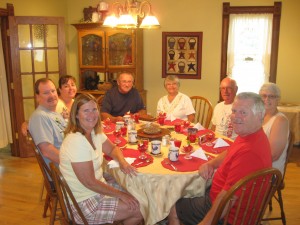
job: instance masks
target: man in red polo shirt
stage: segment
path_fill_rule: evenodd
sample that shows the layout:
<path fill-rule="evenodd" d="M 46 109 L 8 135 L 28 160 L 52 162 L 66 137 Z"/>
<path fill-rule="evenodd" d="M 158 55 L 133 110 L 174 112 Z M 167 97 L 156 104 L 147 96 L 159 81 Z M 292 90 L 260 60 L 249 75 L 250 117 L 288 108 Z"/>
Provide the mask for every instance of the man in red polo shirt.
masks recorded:
<path fill-rule="evenodd" d="M 210 179 L 213 175 L 212 186 L 206 192 L 205 196 L 192 198 L 183 198 L 178 200 L 172 208 L 168 219 L 170 225 L 179 225 L 181 223 L 188 225 L 196 224 L 201 225 L 211 224 L 213 218 L 216 210 L 222 198 L 233 185 L 242 178 L 257 170 L 272 167 L 271 152 L 269 142 L 262 128 L 262 123 L 265 111 L 263 103 L 259 95 L 249 92 L 245 92 L 237 95 L 233 104 L 232 109 L 231 119 L 234 131 L 238 136 L 229 150 L 224 152 L 214 159 L 202 165 L 199 169 L 199 174 L 205 179 Z M 233 221 L 229 218 L 229 224 Z"/>

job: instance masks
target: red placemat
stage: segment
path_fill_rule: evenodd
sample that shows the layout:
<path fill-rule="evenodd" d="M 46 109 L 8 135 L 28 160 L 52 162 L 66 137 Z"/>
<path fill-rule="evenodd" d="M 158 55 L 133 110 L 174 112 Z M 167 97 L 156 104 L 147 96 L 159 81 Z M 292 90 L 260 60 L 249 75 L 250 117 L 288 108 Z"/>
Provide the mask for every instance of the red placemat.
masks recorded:
<path fill-rule="evenodd" d="M 108 126 L 104 124 L 106 126 L 104 127 L 103 125 L 103 132 L 105 133 L 109 133 L 114 131 L 116 127 L 116 124 L 115 123 L 111 123 L 109 126 L 108 128 Z"/>
<path fill-rule="evenodd" d="M 122 152 L 123 152 L 124 157 L 136 158 L 135 161 L 130 165 L 132 165 L 137 168 L 139 167 L 143 167 L 148 165 L 152 163 L 153 163 L 153 157 L 150 155 L 146 153 L 144 154 L 148 157 L 146 159 L 142 159 L 144 160 L 138 158 L 140 154 L 141 153 L 137 150 L 128 148 L 124 148 Z M 106 155 L 104 155 L 105 159 L 109 161 L 113 159 L 112 158 Z"/>
<path fill-rule="evenodd" d="M 233 143 L 234 142 L 224 139 L 222 139 L 230 145 L 228 146 L 216 148 L 212 148 L 214 147 L 214 143 L 212 146 L 207 146 L 205 143 L 201 145 L 202 149 L 207 152 L 209 152 L 215 154 L 219 154 L 223 152 L 224 151 L 228 150 Z M 212 140 L 214 141 L 217 139 Z"/>
<path fill-rule="evenodd" d="M 184 120 L 178 119 L 176 119 L 172 121 L 170 120 L 165 120 L 164 125 L 169 125 L 167 126 L 175 125 L 177 123 L 182 123 L 182 125 Z"/>
<path fill-rule="evenodd" d="M 185 159 L 184 156 L 185 156 L 184 154 L 180 154 L 177 162 L 171 162 L 177 169 L 177 171 L 182 172 L 189 172 L 196 171 L 199 169 L 200 165 L 208 161 L 196 157 L 192 157 L 192 159 Z M 170 162 L 171 161 L 167 158 L 165 158 L 161 163 L 164 168 L 174 171 L 174 168 L 170 165 L 166 163 Z"/>
<path fill-rule="evenodd" d="M 116 144 L 120 147 L 122 147 L 126 145 L 127 143 L 127 142 L 123 137 L 119 137 L 119 140 L 122 141 L 118 144 Z M 116 142 L 114 142 L 116 138 L 115 135 L 111 134 L 106 134 L 109 139 L 114 143 Z"/>

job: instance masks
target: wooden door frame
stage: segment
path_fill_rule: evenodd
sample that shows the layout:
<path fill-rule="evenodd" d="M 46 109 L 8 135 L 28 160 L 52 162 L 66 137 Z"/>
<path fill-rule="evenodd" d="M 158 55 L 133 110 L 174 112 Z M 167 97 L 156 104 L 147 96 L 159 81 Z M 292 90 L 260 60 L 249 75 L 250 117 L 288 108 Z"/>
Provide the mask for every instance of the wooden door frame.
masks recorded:
<path fill-rule="evenodd" d="M 49 24 L 57 24 L 58 50 L 58 71 L 48 71 L 46 65 L 45 73 L 46 77 L 54 73 L 60 76 L 66 74 L 66 53 L 65 44 L 64 17 L 54 17 L 32 16 L 10 16 L 8 18 L 10 34 L 10 44 L 11 58 L 10 58 L 12 66 L 11 71 L 11 79 L 13 80 L 14 102 L 13 106 L 15 109 L 16 114 L 15 121 L 15 127 L 17 143 L 17 147 L 16 156 L 25 157 L 35 156 L 32 152 L 30 147 L 28 147 L 28 137 L 23 136 L 22 133 L 21 126 L 25 119 L 23 104 L 15 104 L 19 100 L 23 103 L 22 80 L 20 66 L 20 52 L 18 32 L 18 25 L 42 24 L 40 25 Z M 35 71 L 32 71 L 32 75 L 39 74 Z M 32 93 L 35 95 L 30 97 L 36 99 L 35 93 Z M 34 86 L 35 81 L 34 79 L 32 85 Z M 37 106 L 37 102 L 35 101 L 35 106 Z M 33 60 L 31 63 L 34 64 Z"/>
<path fill-rule="evenodd" d="M 3 50 L 5 67 L 6 73 L 7 83 L 7 87 L 9 100 L 9 104 L 11 121 L 12 135 L 12 139 L 13 143 L 10 144 L 11 149 L 11 153 L 14 157 L 18 155 L 17 145 L 18 147 L 18 140 L 15 134 L 17 133 L 16 130 L 17 127 L 15 121 L 12 119 L 16 117 L 16 113 L 13 106 L 14 93 L 12 89 L 11 90 L 12 86 L 11 84 L 13 84 L 11 72 L 12 71 L 12 67 L 10 59 L 11 58 L 10 47 L 9 49 L 10 43 L 8 31 L 8 17 L 10 16 L 14 16 L 14 8 L 13 4 L 7 3 L 7 8 L 0 8 L 1 31 L 1 35 Z"/>
<path fill-rule="evenodd" d="M 221 48 L 221 64 L 220 79 L 220 83 L 227 75 L 227 62 L 228 40 L 229 30 L 230 14 L 251 14 L 266 13 L 273 14 L 272 33 L 272 37 L 270 63 L 270 74 L 269 81 L 275 83 L 276 83 L 277 66 L 278 58 L 279 35 L 280 27 L 281 10 L 282 4 L 281 2 L 274 2 L 274 6 L 230 6 L 230 2 L 224 2 L 223 5 L 222 33 Z M 221 95 L 219 92 L 219 98 L 221 102 L 222 100 Z"/>

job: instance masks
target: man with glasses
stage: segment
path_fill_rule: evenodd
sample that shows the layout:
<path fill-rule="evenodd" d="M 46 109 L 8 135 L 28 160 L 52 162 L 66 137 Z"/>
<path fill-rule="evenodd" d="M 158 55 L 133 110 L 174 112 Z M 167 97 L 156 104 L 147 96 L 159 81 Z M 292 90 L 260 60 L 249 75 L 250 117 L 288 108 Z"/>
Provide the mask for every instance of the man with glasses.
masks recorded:
<path fill-rule="evenodd" d="M 115 122 L 122 119 L 122 118 L 127 112 L 134 113 L 146 114 L 145 106 L 141 97 L 137 89 L 133 87 L 134 81 L 133 75 L 128 72 L 123 72 L 119 74 L 117 80 L 117 84 L 118 85 L 107 91 L 102 102 L 101 113 L 102 121 L 109 117 L 112 122 Z"/>
<path fill-rule="evenodd" d="M 226 77 L 221 82 L 220 87 L 220 91 L 223 101 L 217 104 L 214 109 L 212 121 L 212 130 L 220 134 L 228 137 L 232 139 L 235 139 L 237 135 L 236 134 L 233 130 L 232 124 L 230 118 L 232 104 L 236 95 L 238 88 L 236 81 L 230 78 Z"/>

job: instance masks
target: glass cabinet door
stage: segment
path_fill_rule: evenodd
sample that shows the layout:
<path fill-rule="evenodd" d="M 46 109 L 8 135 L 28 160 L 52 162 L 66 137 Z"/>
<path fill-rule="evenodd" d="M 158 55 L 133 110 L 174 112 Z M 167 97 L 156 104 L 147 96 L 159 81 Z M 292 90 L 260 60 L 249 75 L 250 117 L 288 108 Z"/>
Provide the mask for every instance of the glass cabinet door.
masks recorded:
<path fill-rule="evenodd" d="M 105 64 L 105 50 L 104 44 L 105 46 L 104 32 L 102 31 L 86 31 L 84 30 L 79 32 L 79 57 L 80 67 L 83 68 L 104 68 Z"/>
<path fill-rule="evenodd" d="M 107 66 L 110 68 L 134 68 L 135 66 L 135 48 L 134 50 L 135 42 L 135 35 L 134 31 L 130 30 L 124 30 L 120 31 L 116 30 L 117 31 L 108 31 L 107 33 L 107 37 L 106 44 L 108 49 L 107 54 Z"/>

